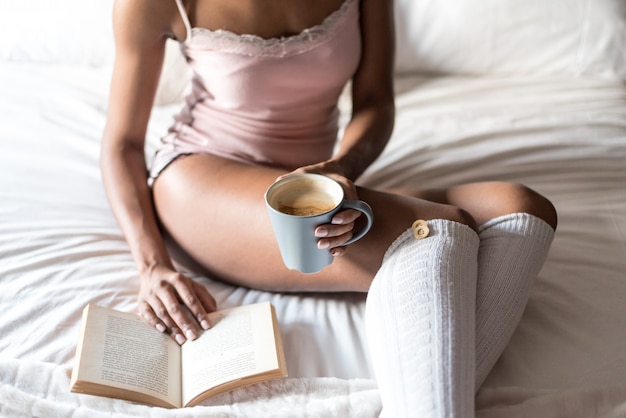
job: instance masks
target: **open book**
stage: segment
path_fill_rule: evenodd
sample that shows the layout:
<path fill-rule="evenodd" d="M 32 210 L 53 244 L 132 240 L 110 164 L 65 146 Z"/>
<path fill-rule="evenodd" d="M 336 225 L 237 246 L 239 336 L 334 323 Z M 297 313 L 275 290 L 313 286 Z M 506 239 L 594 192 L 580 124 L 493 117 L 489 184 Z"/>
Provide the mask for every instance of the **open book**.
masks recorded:
<path fill-rule="evenodd" d="M 203 332 L 196 340 L 187 342 L 180 346 L 167 335 L 159 333 L 148 325 L 137 315 L 89 304 L 83 311 L 82 328 L 71 378 L 71 391 L 76 392 L 122 399 L 165 407 L 176 407 L 193 406 L 214 395 L 253 383 L 288 376 L 274 308 L 270 303 L 265 302 L 228 309 L 209 314 L 212 328 Z"/>

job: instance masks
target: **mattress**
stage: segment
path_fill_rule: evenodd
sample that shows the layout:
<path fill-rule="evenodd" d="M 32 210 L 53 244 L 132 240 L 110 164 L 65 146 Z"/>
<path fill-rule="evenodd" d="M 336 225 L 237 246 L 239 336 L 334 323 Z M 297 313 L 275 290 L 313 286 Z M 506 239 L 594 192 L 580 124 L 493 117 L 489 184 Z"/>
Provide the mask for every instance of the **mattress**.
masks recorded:
<path fill-rule="evenodd" d="M 565 417 L 618 416 L 626 410 L 626 204 L 626 86 L 618 81 L 589 78 L 515 77 L 405 76 L 397 78 L 397 125 L 387 149 L 359 180 L 360 184 L 379 188 L 402 187 L 443 187 L 470 181 L 501 180 L 525 183 L 551 199 L 559 212 L 559 227 L 550 254 L 535 283 L 527 309 L 509 345 L 477 395 L 478 416 L 522 416 Z M 67 369 L 73 364 L 81 312 L 86 303 L 94 303 L 132 312 L 135 308 L 139 278 L 127 245 L 105 199 L 98 163 L 100 139 L 106 116 L 110 66 L 99 67 L 0 62 L 0 307 L 0 359 Z M 207 286 L 222 307 L 271 300 L 277 310 L 290 379 L 334 379 L 375 383 L 365 342 L 363 293 L 293 294 L 264 292 L 231 285 L 197 275 L 193 277 Z M 150 123 L 146 155 L 150 155 L 181 103 L 155 106 Z M 344 124 L 350 109 L 346 97 L 341 103 Z"/>

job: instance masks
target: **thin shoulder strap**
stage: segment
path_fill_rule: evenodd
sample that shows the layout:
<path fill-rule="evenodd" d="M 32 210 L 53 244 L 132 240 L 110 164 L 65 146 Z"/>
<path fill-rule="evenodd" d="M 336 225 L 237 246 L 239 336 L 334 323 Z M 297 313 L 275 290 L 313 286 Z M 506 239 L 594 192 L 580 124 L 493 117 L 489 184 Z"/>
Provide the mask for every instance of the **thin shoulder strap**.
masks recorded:
<path fill-rule="evenodd" d="M 181 0 L 175 0 L 181 16 L 186 28 L 186 32 L 187 32 L 185 41 L 186 43 L 189 39 L 191 35 L 191 26 L 189 18 L 184 6 L 184 5 Z"/>

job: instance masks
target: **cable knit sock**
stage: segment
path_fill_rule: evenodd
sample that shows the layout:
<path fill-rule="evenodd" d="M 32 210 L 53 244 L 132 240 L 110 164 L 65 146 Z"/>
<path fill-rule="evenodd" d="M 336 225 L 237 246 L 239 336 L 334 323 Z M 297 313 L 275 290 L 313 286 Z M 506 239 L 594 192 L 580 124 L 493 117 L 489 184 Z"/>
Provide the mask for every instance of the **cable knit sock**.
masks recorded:
<path fill-rule="evenodd" d="M 476 387 L 477 391 L 508 343 L 522 315 L 529 297 L 531 287 L 545 260 L 555 232 L 546 222 L 539 218 L 525 213 L 515 213 L 492 219 L 479 227 L 480 244 L 478 255 L 478 275 L 476 297 Z"/>
<path fill-rule="evenodd" d="M 404 232 L 389 248 L 369 290 L 366 305 L 366 328 L 371 357 L 382 399 L 384 416 L 392 418 L 415 417 L 472 417 L 474 413 L 475 288 L 476 284 L 478 236 L 471 228 L 459 223 L 439 219 L 426 221 L 430 231 L 425 239 L 417 239 L 412 228 Z"/>

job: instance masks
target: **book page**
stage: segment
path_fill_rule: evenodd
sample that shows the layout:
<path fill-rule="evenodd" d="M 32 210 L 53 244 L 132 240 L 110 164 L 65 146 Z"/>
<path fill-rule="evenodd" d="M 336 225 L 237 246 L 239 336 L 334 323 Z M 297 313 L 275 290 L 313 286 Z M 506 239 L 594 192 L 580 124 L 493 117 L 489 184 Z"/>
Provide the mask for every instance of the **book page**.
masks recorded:
<path fill-rule="evenodd" d="M 277 369 L 281 366 L 276 351 L 272 311 L 270 303 L 259 303 L 221 311 L 210 315 L 212 327 L 206 331 L 195 341 L 189 341 L 182 346 L 182 381 L 183 405 L 187 405 L 189 401 L 208 389 L 230 381 Z"/>
<path fill-rule="evenodd" d="M 168 335 L 158 333 L 143 321 L 139 316 L 96 306 L 89 306 L 88 318 L 80 360 L 77 380 L 90 382 L 138 392 L 162 399 L 173 405 L 180 405 L 180 348 Z"/>

